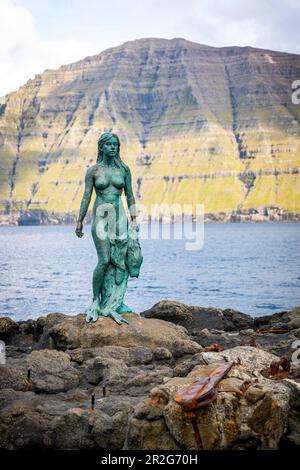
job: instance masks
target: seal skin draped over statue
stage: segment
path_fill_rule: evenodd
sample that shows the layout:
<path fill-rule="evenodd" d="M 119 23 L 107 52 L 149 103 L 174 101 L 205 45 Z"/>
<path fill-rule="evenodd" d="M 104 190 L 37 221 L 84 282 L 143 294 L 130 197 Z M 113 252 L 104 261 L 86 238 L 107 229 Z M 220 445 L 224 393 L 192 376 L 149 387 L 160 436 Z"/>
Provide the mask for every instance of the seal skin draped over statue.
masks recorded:
<path fill-rule="evenodd" d="M 117 135 L 108 132 L 101 135 L 98 141 L 98 154 L 97 163 L 88 169 L 85 178 L 85 189 L 81 204 L 77 225 L 75 233 L 80 239 L 83 235 L 82 228 L 84 218 L 88 209 L 93 189 L 97 192 L 93 210 L 93 215 L 91 231 L 98 257 L 98 263 L 93 274 L 93 301 L 91 305 L 86 311 L 86 321 L 95 321 L 101 316 L 110 316 L 118 323 L 128 323 L 126 319 L 121 316 L 125 313 L 135 313 L 123 301 L 129 277 L 138 277 L 143 259 L 138 238 L 139 229 L 136 220 L 135 199 L 133 195 L 130 168 L 120 159 L 120 142 Z M 124 189 L 131 221 L 129 222 L 121 198 Z"/>
<path fill-rule="evenodd" d="M 111 251 L 110 262 L 104 277 L 101 293 L 101 299 L 99 315 L 106 316 L 110 316 L 114 317 L 116 313 L 120 314 L 133 311 L 123 303 L 124 296 L 126 291 L 129 276 L 138 278 L 143 259 L 139 242 L 136 230 L 128 226 L 127 237 L 111 239 Z"/>

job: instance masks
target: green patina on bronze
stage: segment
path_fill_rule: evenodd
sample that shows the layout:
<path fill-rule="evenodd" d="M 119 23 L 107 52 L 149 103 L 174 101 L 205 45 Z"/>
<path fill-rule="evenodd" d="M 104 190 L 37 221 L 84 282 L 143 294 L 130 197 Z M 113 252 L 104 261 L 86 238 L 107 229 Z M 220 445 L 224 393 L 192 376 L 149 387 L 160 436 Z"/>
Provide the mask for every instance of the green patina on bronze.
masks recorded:
<path fill-rule="evenodd" d="M 130 168 L 120 159 L 120 142 L 117 135 L 108 132 L 101 135 L 98 142 L 98 154 L 97 163 L 88 169 L 85 178 L 85 189 L 81 204 L 77 225 L 75 233 L 80 239 L 83 235 L 82 229 L 84 218 L 87 212 L 94 188 L 97 196 L 93 207 L 93 217 L 91 230 L 98 256 L 98 262 L 93 274 L 93 302 L 86 312 L 86 321 L 96 321 L 99 316 L 110 316 L 118 323 L 128 323 L 121 315 L 133 311 L 127 306 L 123 302 L 129 276 L 138 278 L 142 259 L 141 251 L 138 239 L 138 226 L 136 222 L 136 216 L 135 199 L 133 194 Z M 121 200 L 120 199 L 124 188 L 131 220 L 130 224 Z"/>

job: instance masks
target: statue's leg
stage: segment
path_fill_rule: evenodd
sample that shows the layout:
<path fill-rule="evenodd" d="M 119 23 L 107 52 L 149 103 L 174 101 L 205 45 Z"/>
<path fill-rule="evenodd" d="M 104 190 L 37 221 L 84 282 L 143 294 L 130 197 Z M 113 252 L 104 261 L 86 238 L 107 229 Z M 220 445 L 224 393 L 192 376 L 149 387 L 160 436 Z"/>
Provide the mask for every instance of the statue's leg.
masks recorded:
<path fill-rule="evenodd" d="M 93 276 L 93 302 L 86 312 L 86 322 L 92 321 L 96 321 L 100 313 L 100 294 L 102 286 L 105 273 L 107 269 L 109 263 L 102 262 L 98 259 L 98 263 L 94 271 Z"/>
<path fill-rule="evenodd" d="M 93 273 L 93 301 L 96 301 L 95 300 L 99 301 L 105 273 L 109 264 L 109 261 L 102 261 L 99 256 L 97 267 L 96 265 L 96 267 Z"/>
<path fill-rule="evenodd" d="M 92 229 L 92 234 L 98 256 L 98 262 L 96 267 L 93 273 L 93 302 L 86 312 L 86 321 L 96 321 L 100 313 L 100 294 L 102 289 L 104 277 L 108 267 L 110 260 L 110 244 L 108 238 L 101 239 L 97 234 L 96 225 L 97 222 L 93 222 Z"/>
<path fill-rule="evenodd" d="M 127 284 L 128 278 L 128 273 L 127 269 L 124 273 L 124 277 L 121 283 L 116 283 L 116 266 L 111 262 L 107 270 L 103 283 L 102 295 L 101 304 L 101 315 L 110 317 L 114 319 L 118 324 L 124 323 L 128 323 L 128 321 L 122 317 L 122 313 L 126 312 L 121 312 L 117 309 L 122 303 Z M 125 310 L 128 312 L 128 309 Z"/>

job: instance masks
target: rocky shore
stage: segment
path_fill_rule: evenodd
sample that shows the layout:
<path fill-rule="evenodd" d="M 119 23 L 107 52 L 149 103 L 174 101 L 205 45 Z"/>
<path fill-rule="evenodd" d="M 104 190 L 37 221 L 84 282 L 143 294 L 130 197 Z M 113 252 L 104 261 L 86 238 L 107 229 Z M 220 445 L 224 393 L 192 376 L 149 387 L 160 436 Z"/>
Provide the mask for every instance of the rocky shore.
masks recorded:
<path fill-rule="evenodd" d="M 162 301 L 140 315 L 132 314 L 125 315 L 130 324 L 119 326 L 109 318 L 100 318 L 96 323 L 86 324 L 84 315 L 69 316 L 61 313 L 53 313 L 35 320 L 16 322 L 7 317 L 0 318 L 0 339 L 6 344 L 6 363 L 0 366 L 0 448 L 9 449 L 41 448 L 48 449 L 116 449 L 177 450 L 199 448 L 199 434 L 202 449 L 268 449 L 289 448 L 300 445 L 300 365 L 293 354 L 300 346 L 300 309 L 257 318 L 233 310 L 193 307 L 170 301 Z M 216 387 L 218 393 L 212 402 L 193 410 L 194 420 L 175 400 L 175 393 L 212 373 L 218 365 L 228 363 L 233 365 Z"/>

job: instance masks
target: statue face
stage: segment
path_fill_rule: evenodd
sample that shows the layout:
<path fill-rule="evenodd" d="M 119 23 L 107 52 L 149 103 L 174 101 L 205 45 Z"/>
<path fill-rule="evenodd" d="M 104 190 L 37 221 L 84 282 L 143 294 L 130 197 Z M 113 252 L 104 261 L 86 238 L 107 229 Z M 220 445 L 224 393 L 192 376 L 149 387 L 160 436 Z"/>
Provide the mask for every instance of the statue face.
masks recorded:
<path fill-rule="evenodd" d="M 104 155 L 110 158 L 112 158 L 116 156 L 117 155 L 118 147 L 118 142 L 116 138 L 115 137 L 111 137 L 109 140 L 104 143 L 103 147 L 103 151 Z"/>

